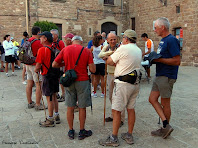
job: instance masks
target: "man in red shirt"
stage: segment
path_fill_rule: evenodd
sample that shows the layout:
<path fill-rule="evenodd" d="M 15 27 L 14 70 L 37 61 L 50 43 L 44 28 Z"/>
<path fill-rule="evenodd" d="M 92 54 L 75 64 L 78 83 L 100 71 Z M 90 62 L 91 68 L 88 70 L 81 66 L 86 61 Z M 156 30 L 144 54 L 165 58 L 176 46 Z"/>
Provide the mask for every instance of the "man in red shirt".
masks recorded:
<path fill-rule="evenodd" d="M 41 71 L 40 70 L 43 72 L 41 73 L 43 78 L 42 85 L 42 92 L 46 97 L 48 105 L 49 117 L 43 122 L 39 122 L 40 126 L 48 127 L 52 127 L 55 126 L 54 119 L 57 125 L 58 124 L 60 123 L 60 119 L 58 111 L 58 102 L 56 96 L 56 94 L 59 90 L 59 76 L 52 76 L 50 72 L 50 71 L 54 70 L 51 66 L 52 63 L 51 54 L 53 54 L 51 50 L 53 48 L 52 46 L 53 38 L 51 33 L 46 31 L 38 35 L 41 35 L 40 39 L 41 43 L 44 47 L 40 48 L 37 55 L 36 62 L 35 72 L 37 73 Z M 55 110 L 55 117 L 53 117 L 53 110 Z M 42 65 L 42 69 L 41 69 L 41 65 Z"/>
<path fill-rule="evenodd" d="M 40 103 L 41 99 L 41 96 L 40 83 L 42 80 L 41 75 L 34 72 L 35 67 L 36 63 L 31 64 L 33 65 L 26 65 L 27 80 L 26 93 L 28 104 L 28 108 L 32 108 L 35 107 L 35 110 L 43 110 L 44 108 L 44 106 Z M 44 45 L 40 44 L 39 35 L 41 29 L 38 27 L 36 26 L 32 28 L 32 37 L 27 41 L 31 42 L 32 40 L 36 40 L 32 43 L 31 47 L 33 54 L 33 56 L 37 56 L 38 49 Z M 32 101 L 32 89 L 35 82 L 36 88 L 36 106 L 34 101 Z"/>
<path fill-rule="evenodd" d="M 72 38 L 75 36 L 71 33 L 68 33 L 64 36 L 63 36 L 66 46 L 68 46 L 72 44 Z"/>
<path fill-rule="evenodd" d="M 94 73 L 96 69 L 94 64 L 93 62 L 93 58 L 91 52 L 86 48 L 84 48 L 80 57 L 77 65 L 75 69 L 77 75 L 77 79 L 76 80 L 71 86 L 66 88 L 66 94 L 67 114 L 67 120 L 69 125 L 69 129 L 70 129 L 68 133 L 69 139 L 74 139 L 74 136 L 75 132 L 73 128 L 74 112 L 74 108 L 76 104 L 78 97 L 79 114 L 80 126 L 80 130 L 79 134 L 78 139 L 81 140 L 92 135 L 92 131 L 90 130 L 86 130 L 84 129 L 86 117 L 86 107 L 91 106 L 92 104 L 91 97 L 91 93 L 89 79 L 87 71 L 87 66 L 89 66 L 89 70 Z M 65 65 L 65 70 L 73 69 L 77 60 L 78 57 L 83 47 L 82 44 L 82 38 L 79 36 L 74 36 L 72 39 L 72 45 L 65 47 L 59 54 L 54 61 L 52 65 L 52 67 L 57 67 L 57 68 L 62 66 L 62 61 L 64 61 Z"/>
<path fill-rule="evenodd" d="M 57 29 L 53 29 L 49 32 L 53 35 L 53 41 L 52 46 L 56 48 L 61 51 L 65 46 L 64 42 L 58 38 L 59 36 L 59 31 Z M 57 92 L 57 96 L 58 102 L 62 102 L 65 101 L 65 90 L 62 84 L 60 84 L 62 93 L 61 98 L 60 96 Z M 65 71 L 62 69 L 61 67 L 61 71 Z"/>

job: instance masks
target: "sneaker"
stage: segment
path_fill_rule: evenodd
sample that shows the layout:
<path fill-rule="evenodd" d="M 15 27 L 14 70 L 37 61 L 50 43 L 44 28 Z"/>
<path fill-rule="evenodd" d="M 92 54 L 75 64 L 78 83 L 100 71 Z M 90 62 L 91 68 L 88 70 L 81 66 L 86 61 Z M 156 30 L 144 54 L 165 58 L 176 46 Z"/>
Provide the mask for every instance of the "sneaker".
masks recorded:
<path fill-rule="evenodd" d="M 54 127 L 55 126 L 54 119 L 54 118 L 50 119 L 46 119 L 46 120 L 42 122 L 40 120 L 39 125 L 42 127 Z"/>
<path fill-rule="evenodd" d="M 35 102 L 33 100 L 32 103 L 28 104 L 28 109 L 34 108 L 35 106 Z"/>
<path fill-rule="evenodd" d="M 41 105 L 35 105 L 35 109 L 36 111 L 41 110 L 47 109 L 49 107 L 42 105 L 44 104 L 39 104 Z"/>
<path fill-rule="evenodd" d="M 79 132 L 78 139 L 81 140 L 85 139 L 86 137 L 90 137 L 92 135 L 92 131 L 91 130 L 87 130 L 83 129 L 85 130 Z"/>
<path fill-rule="evenodd" d="M 65 96 L 61 95 L 61 98 L 59 95 L 59 100 L 57 97 L 58 102 L 64 102 L 65 100 Z"/>
<path fill-rule="evenodd" d="M 98 96 L 96 95 L 98 94 L 93 92 L 91 95 L 92 97 L 97 98 Z"/>
<path fill-rule="evenodd" d="M 100 97 L 103 98 L 105 97 L 103 96 L 105 96 L 102 92 Z"/>
<path fill-rule="evenodd" d="M 26 85 L 28 83 L 25 81 L 23 81 L 22 84 Z"/>
<path fill-rule="evenodd" d="M 10 76 L 7 72 L 6 75 L 7 77 L 11 77 Z"/>
<path fill-rule="evenodd" d="M 108 118 L 105 118 L 105 122 L 112 122 L 113 120 L 114 119 L 110 117 L 106 117 Z"/>
<path fill-rule="evenodd" d="M 131 144 L 129 145 L 134 144 L 133 136 L 128 134 L 128 131 L 127 133 L 123 133 L 121 134 L 121 138 L 127 142 L 127 144 Z"/>
<path fill-rule="evenodd" d="M 60 124 L 60 115 L 55 115 L 54 118 L 56 124 Z"/>
<path fill-rule="evenodd" d="M 12 73 L 11 76 L 18 76 L 14 73 Z"/>
<path fill-rule="evenodd" d="M 74 139 L 75 131 L 76 130 L 69 130 L 68 135 L 70 140 L 73 140 Z"/>
<path fill-rule="evenodd" d="M 168 137 L 174 129 L 168 124 L 166 127 L 167 128 L 161 128 L 155 131 L 152 131 L 151 134 L 153 136 L 159 136 L 164 138 L 164 139 Z"/>
<path fill-rule="evenodd" d="M 118 139 L 115 139 L 111 136 L 110 136 L 106 139 L 101 139 L 98 141 L 100 145 L 105 146 L 111 146 L 115 147 L 119 146 L 119 142 Z"/>
<path fill-rule="evenodd" d="M 123 123 L 125 122 L 121 121 L 120 126 L 121 127 L 125 124 Z"/>

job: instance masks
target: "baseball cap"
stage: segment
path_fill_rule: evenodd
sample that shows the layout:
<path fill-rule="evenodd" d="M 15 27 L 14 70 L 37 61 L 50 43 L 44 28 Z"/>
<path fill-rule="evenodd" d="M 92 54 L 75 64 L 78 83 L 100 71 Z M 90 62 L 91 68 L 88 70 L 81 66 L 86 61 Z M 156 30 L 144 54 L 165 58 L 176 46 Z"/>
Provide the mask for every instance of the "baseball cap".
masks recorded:
<path fill-rule="evenodd" d="M 49 42 L 53 42 L 53 36 L 50 32 L 46 31 L 43 32 L 37 35 L 43 36 L 44 35 L 47 39 Z"/>
<path fill-rule="evenodd" d="M 80 36 L 74 36 L 72 39 L 72 41 L 76 40 L 83 41 L 82 37 Z"/>
<path fill-rule="evenodd" d="M 69 38 L 71 39 L 75 36 L 71 33 L 68 33 L 64 36 L 61 37 L 65 38 Z"/>
<path fill-rule="evenodd" d="M 15 37 L 11 37 L 10 40 L 13 40 L 14 38 Z"/>
<path fill-rule="evenodd" d="M 126 36 L 131 39 L 133 38 L 137 38 L 136 32 L 133 30 L 129 29 L 125 31 L 124 34 Z"/>

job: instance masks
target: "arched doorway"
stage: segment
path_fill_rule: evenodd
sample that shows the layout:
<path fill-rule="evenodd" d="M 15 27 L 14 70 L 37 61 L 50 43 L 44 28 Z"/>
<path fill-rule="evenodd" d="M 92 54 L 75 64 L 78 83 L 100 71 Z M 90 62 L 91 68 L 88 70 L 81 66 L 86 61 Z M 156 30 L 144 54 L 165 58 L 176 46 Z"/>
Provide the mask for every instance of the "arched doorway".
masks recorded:
<path fill-rule="evenodd" d="M 107 34 L 111 32 L 114 32 L 117 36 L 117 25 L 115 23 L 111 22 L 106 22 L 102 24 L 101 27 L 101 33 L 104 32 Z"/>

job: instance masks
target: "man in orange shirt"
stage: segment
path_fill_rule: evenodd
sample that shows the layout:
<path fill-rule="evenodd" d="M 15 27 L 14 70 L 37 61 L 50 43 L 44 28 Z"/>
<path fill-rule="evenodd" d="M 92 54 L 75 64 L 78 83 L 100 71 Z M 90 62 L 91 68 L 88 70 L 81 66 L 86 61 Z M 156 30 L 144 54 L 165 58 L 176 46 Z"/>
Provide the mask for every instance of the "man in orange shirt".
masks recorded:
<path fill-rule="evenodd" d="M 149 36 L 145 33 L 144 32 L 141 36 L 142 40 L 145 41 L 145 52 L 142 52 L 142 57 L 144 57 L 144 61 L 148 60 L 148 55 L 149 57 L 150 52 L 154 51 L 154 45 L 152 40 L 147 37 Z M 146 69 L 147 75 L 149 79 L 151 79 L 150 72 L 150 68 L 149 65 Z"/>

